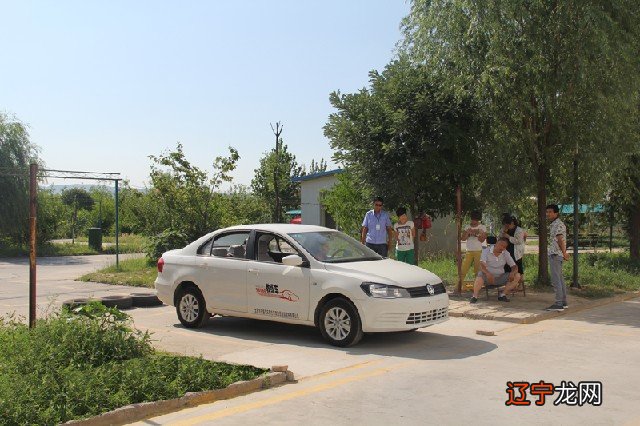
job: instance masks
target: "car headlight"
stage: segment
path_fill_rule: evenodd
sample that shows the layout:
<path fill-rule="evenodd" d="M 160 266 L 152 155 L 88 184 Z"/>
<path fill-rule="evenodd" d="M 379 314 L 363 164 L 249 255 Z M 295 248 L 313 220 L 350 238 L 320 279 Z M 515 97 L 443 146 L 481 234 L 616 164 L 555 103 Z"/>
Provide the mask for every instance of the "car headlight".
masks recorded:
<path fill-rule="evenodd" d="M 411 297 L 409 293 L 406 289 L 400 287 L 389 285 L 377 283 L 369 282 L 363 282 L 361 285 L 362 290 L 370 297 L 383 298 L 409 298 Z"/>

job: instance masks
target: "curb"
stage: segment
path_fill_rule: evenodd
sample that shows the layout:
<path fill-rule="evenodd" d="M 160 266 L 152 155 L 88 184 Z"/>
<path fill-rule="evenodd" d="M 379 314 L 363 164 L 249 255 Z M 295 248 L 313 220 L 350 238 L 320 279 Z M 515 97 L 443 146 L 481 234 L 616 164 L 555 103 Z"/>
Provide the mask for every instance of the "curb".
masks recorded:
<path fill-rule="evenodd" d="M 126 406 L 87 419 L 67 421 L 64 425 L 85 426 L 112 426 L 123 425 L 166 414 L 183 409 L 227 399 L 262 390 L 294 380 L 292 372 L 288 371 L 286 366 L 272 367 L 272 371 L 265 376 L 250 380 L 233 383 L 225 388 L 201 392 L 191 392 L 179 398 L 167 400 L 139 403 Z"/>
<path fill-rule="evenodd" d="M 531 317 L 523 318 L 506 317 L 492 314 L 475 314 L 472 312 L 449 312 L 449 317 L 462 317 L 477 320 L 492 320 L 511 323 L 522 324 L 533 324 L 541 321 L 558 317 L 568 314 L 574 313 L 613 303 L 625 301 L 640 297 L 640 292 L 632 292 L 586 303 L 577 307 L 567 309 L 562 312 L 544 312 Z"/>

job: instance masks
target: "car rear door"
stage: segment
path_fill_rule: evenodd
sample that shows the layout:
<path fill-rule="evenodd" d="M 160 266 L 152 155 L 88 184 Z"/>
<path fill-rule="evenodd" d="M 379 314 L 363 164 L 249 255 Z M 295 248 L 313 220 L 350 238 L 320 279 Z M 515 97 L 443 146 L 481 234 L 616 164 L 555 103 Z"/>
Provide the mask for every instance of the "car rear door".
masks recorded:
<path fill-rule="evenodd" d="M 224 310 L 247 313 L 247 270 L 246 245 L 250 235 L 250 231 L 232 231 L 217 235 L 204 245 L 196 260 L 196 274 L 197 284 L 202 291 L 209 311 Z"/>
<path fill-rule="evenodd" d="M 247 265 L 248 312 L 267 318 L 291 320 L 309 320 L 309 305 L 310 271 L 308 267 L 300 266 L 288 266 L 281 263 L 282 257 L 293 254 L 299 254 L 295 248 L 282 236 L 266 232 L 256 232 L 254 242 Z"/>

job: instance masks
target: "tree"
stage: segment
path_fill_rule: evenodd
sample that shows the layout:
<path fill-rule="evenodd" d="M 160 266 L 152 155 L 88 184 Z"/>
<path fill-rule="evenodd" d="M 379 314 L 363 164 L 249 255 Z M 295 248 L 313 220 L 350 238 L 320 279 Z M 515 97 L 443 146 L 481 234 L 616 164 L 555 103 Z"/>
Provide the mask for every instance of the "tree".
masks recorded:
<path fill-rule="evenodd" d="M 440 2 L 429 0 L 413 0 L 410 14 L 402 21 L 405 37 L 403 48 L 415 61 L 429 67 L 447 93 L 465 97 L 471 94 L 489 122 L 495 145 L 492 152 L 503 152 L 503 157 L 494 158 L 494 170 L 498 164 L 516 171 L 526 196 L 527 182 L 532 182 L 537 201 L 540 259 L 538 275 L 547 282 L 547 231 L 545 208 L 551 188 L 557 196 L 569 193 L 571 164 L 576 157 L 580 159 L 582 181 L 590 184 L 579 187 L 583 194 L 602 197 L 611 177 L 610 166 L 625 148 L 624 135 L 628 133 L 639 83 L 638 68 L 639 3 L 634 0 L 614 0 L 606 2 L 585 2 L 578 0 L 554 1 L 486 0 L 474 2 L 459 0 Z"/>
<path fill-rule="evenodd" d="M 216 194 L 216 199 L 217 213 L 220 220 L 220 227 L 226 227 L 244 224 L 268 223 L 271 219 L 269 205 L 264 199 L 253 193 L 244 185 L 234 185 L 230 191 Z"/>
<path fill-rule="evenodd" d="M 61 197 L 63 203 L 72 208 L 71 225 L 71 233 L 72 243 L 75 242 L 76 230 L 78 227 L 78 211 L 81 210 L 90 211 L 93 207 L 94 201 L 90 194 L 85 190 L 81 188 L 70 188 L 64 190 Z M 80 228 L 84 228 L 88 223 L 87 217 L 84 215 Z"/>
<path fill-rule="evenodd" d="M 476 166 L 478 141 L 483 133 L 468 102 L 441 95 L 439 90 L 433 83 L 428 72 L 424 67 L 415 65 L 406 57 L 401 57 L 386 66 L 382 73 L 375 71 L 370 72 L 370 86 L 352 94 L 331 93 L 330 100 L 337 112 L 330 115 L 324 130 L 335 152 L 334 159 L 344 164 L 355 176 L 356 182 L 368 182 L 375 195 L 383 196 L 388 207 L 408 206 L 414 215 L 423 210 L 435 215 L 446 215 L 454 210 L 456 186 L 468 184 Z"/>
<path fill-rule="evenodd" d="M 280 148 L 280 153 L 278 154 L 275 149 L 268 152 L 260 159 L 259 167 L 254 170 L 254 177 L 251 182 L 251 189 L 253 193 L 259 196 L 268 203 L 271 215 L 271 219 L 275 222 L 281 222 L 284 212 L 290 209 L 298 208 L 300 205 L 300 196 L 299 183 L 293 182 L 291 178 L 303 175 L 304 169 L 297 162 L 295 155 L 289 152 L 286 144 L 282 144 Z M 278 190 L 279 208 L 276 207 L 276 185 Z M 276 184 L 274 186 L 274 176 L 276 176 L 275 180 Z"/>
<path fill-rule="evenodd" d="M 365 214 L 370 208 L 372 196 L 372 191 L 365 182 L 358 180 L 357 176 L 348 170 L 343 171 L 345 172 L 337 174 L 337 183 L 331 188 L 321 192 L 321 203 L 332 217 L 340 230 L 359 240 L 362 220 Z"/>
<path fill-rule="evenodd" d="M 27 241 L 28 229 L 28 216 L 29 166 L 33 161 L 38 162 L 38 148 L 30 142 L 28 133 L 24 124 L 0 111 L 0 201 L 0 235 L 8 237 L 14 242 L 22 244 Z"/>
<path fill-rule="evenodd" d="M 304 170 L 306 172 L 304 173 L 312 174 L 324 172 L 327 170 L 327 165 L 326 160 L 322 159 L 321 158 L 319 162 L 317 162 L 313 159 L 312 158 L 308 171 Z"/>
<path fill-rule="evenodd" d="M 184 155 L 182 144 L 178 143 L 175 151 L 164 153 L 158 156 L 148 156 L 152 161 L 150 177 L 152 182 L 151 196 L 152 202 L 167 221 L 160 225 L 166 230 L 178 231 L 183 234 L 188 241 L 192 241 L 217 228 L 219 220 L 215 213 L 215 204 L 214 191 L 224 182 L 228 182 L 232 180 L 229 173 L 235 169 L 239 156 L 235 148 L 229 147 L 229 157 L 216 157 L 213 163 L 213 173 L 210 178 L 207 172 L 191 164 Z M 149 220 L 153 221 L 155 212 L 146 212 L 152 214 Z"/>

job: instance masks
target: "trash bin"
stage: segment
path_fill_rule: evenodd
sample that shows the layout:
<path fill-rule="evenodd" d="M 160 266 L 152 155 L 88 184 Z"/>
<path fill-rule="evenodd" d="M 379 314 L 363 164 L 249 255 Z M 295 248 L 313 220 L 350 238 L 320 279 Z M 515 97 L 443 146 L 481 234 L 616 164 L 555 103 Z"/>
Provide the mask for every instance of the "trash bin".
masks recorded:
<path fill-rule="evenodd" d="M 88 228 L 88 246 L 98 251 L 102 251 L 102 228 Z"/>

